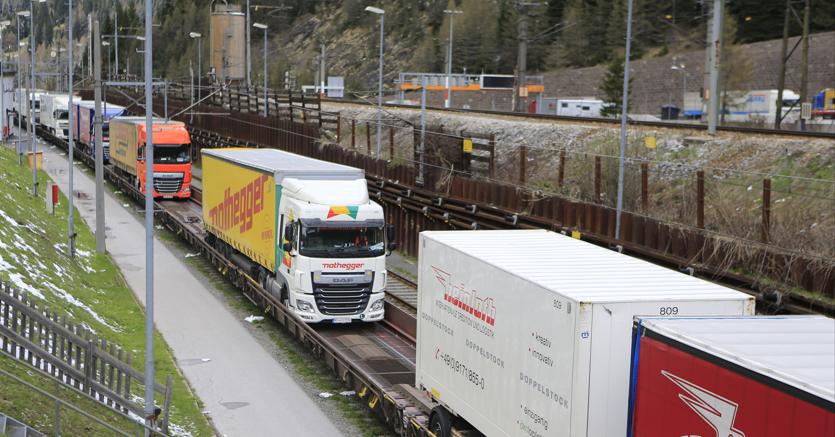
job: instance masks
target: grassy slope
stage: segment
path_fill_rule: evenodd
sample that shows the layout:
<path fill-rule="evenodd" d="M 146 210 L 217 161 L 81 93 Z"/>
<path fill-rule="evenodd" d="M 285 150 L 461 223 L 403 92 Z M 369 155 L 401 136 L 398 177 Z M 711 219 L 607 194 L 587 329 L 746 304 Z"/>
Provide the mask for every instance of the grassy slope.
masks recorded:
<path fill-rule="evenodd" d="M 94 237 L 76 212 L 77 245 L 79 256 L 72 260 L 65 255 L 66 241 L 67 201 L 63 196 L 54 216 L 46 214 L 43 198 L 34 199 L 31 194 L 31 169 L 19 167 L 13 150 L 3 147 L 0 151 L 0 277 L 32 295 L 34 301 L 65 312 L 74 320 L 94 330 L 99 337 L 120 345 L 134 356 L 134 366 L 142 369 L 144 362 L 144 312 L 109 256 L 95 254 Z M 191 392 L 176 366 L 174 356 L 158 333 L 155 345 L 157 380 L 164 384 L 167 374 L 174 378 L 172 413 L 172 423 L 185 434 L 200 435 L 212 435 L 211 427 L 201 412 L 199 401 Z M 44 426 L 43 418 L 52 413 L 52 407 L 31 398 L 29 405 L 9 402 L 4 390 L 0 395 L 0 409 L 33 426 Z M 48 180 L 42 172 L 39 177 L 42 190 Z M 4 360 L 1 367 L 9 369 L 8 360 Z"/>

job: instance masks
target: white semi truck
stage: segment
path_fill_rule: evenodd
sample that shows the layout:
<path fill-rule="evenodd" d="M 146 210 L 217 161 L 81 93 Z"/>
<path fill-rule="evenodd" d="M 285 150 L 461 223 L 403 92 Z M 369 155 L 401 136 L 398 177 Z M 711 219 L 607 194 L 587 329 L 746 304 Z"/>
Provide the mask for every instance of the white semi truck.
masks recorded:
<path fill-rule="evenodd" d="M 66 94 L 43 94 L 41 98 L 40 124 L 50 133 L 56 137 L 62 139 L 67 139 L 69 132 L 69 111 L 68 107 L 69 103 L 69 96 Z"/>
<path fill-rule="evenodd" d="M 354 321 L 375 322 L 384 317 L 384 297 L 387 279 L 386 256 L 393 247 L 393 227 L 386 226 L 383 208 L 369 198 L 363 170 L 272 149 L 203 149 L 201 153 L 203 174 L 203 221 L 208 233 L 208 241 L 259 282 L 264 288 L 282 301 L 302 320 L 309 323 L 349 323 Z"/>
<path fill-rule="evenodd" d="M 451 428 L 474 428 L 486 436 L 542 436 L 593 437 L 626 435 L 633 317 L 640 315 L 679 316 L 753 315 L 754 298 L 743 293 L 637 259 L 563 235 L 542 230 L 513 230 L 509 231 L 427 231 L 420 234 L 417 322 L 416 386 L 436 402 L 430 416 L 430 428 L 437 437 L 451 437 Z"/>

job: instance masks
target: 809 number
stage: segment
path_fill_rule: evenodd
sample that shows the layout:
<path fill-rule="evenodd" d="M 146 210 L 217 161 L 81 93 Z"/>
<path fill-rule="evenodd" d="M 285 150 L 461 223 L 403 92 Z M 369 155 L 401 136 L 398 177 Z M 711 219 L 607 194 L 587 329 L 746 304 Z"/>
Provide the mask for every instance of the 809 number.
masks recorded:
<path fill-rule="evenodd" d="M 678 315 L 679 311 L 678 307 L 672 306 L 674 307 L 661 307 L 659 311 L 660 315 L 665 316 L 673 316 Z"/>

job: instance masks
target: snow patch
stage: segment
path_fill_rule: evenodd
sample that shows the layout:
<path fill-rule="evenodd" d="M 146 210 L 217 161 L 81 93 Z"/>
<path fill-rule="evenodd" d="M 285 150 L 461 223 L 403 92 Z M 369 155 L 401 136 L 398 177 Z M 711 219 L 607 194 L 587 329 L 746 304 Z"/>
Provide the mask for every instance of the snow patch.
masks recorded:
<path fill-rule="evenodd" d="M 264 317 L 260 316 L 251 315 L 247 317 L 244 320 L 250 323 L 259 322 L 264 320 Z"/>
<path fill-rule="evenodd" d="M 44 285 L 53 290 L 56 295 L 63 300 L 83 310 L 92 316 L 98 322 L 115 332 L 121 332 L 122 330 L 120 327 L 112 325 L 108 322 L 91 308 L 79 300 L 74 296 L 65 290 L 45 280 Z"/>
<path fill-rule="evenodd" d="M 24 276 L 18 273 L 9 273 L 9 280 L 20 290 L 25 291 L 45 301 L 45 296 L 39 291 L 24 281 Z"/>

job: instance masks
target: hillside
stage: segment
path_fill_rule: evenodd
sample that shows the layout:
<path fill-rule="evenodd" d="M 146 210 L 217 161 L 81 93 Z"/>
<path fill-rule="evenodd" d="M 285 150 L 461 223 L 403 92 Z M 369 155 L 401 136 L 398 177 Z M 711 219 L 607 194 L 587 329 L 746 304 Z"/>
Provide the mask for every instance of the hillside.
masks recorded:
<path fill-rule="evenodd" d="M 144 312 L 125 282 L 121 273 L 108 255 L 96 254 L 94 237 L 81 219 L 76 214 L 77 256 L 71 260 L 66 255 L 67 199 L 62 197 L 54 215 L 46 214 L 43 197 L 33 198 L 31 194 L 31 169 L 19 166 L 15 152 L 4 145 L 0 149 L 0 197 L 3 201 L 0 211 L 0 277 L 25 294 L 37 305 L 55 310 L 109 342 L 119 345 L 134 356 L 134 367 L 142 367 L 144 351 Z M 164 340 L 158 334 L 155 340 L 157 379 L 161 384 L 169 374 L 174 380 L 172 404 L 172 433 L 181 436 L 211 435 L 212 431 L 195 397 L 177 368 L 174 357 Z M 50 418 L 55 407 L 15 385 L 8 391 L 4 388 L 0 394 L 0 410 L 43 431 L 51 430 Z M 4 354 L 0 368 L 34 381 L 36 373 L 15 363 Z M 65 435 L 104 435 L 83 430 L 86 422 L 75 418 L 79 428 L 64 428 Z M 83 407 L 109 418 L 104 410 L 88 402 Z M 48 181 L 47 175 L 40 173 L 39 186 L 42 190 Z M 128 426 L 115 419 L 110 422 L 117 426 Z M 142 393 L 137 391 L 136 396 L 141 398 Z"/>
<path fill-rule="evenodd" d="M 293 69 L 300 84 L 310 84 L 318 66 L 316 59 L 324 44 L 328 74 L 345 76 L 347 88 L 358 91 L 375 89 L 379 29 L 376 15 L 363 11 L 368 3 L 386 9 L 385 30 L 386 82 L 402 71 L 444 71 L 450 21 L 444 9 L 462 10 L 456 17 L 452 70 L 512 74 L 516 66 L 520 10 L 515 0 L 384 0 L 374 1 L 269 0 L 252 2 L 251 20 L 264 23 L 270 27 L 269 84 L 275 87 L 283 86 L 284 72 Z M 586 67 L 604 63 L 622 51 L 626 0 L 549 0 L 528 8 L 529 23 L 528 71 L 534 73 L 560 68 Z M 707 26 L 704 0 L 683 0 L 656 2 L 636 0 L 634 49 L 637 59 L 661 56 L 701 48 Z M 189 64 L 197 61 L 197 42 L 188 36 L 189 31 L 209 35 L 208 16 L 212 2 L 205 0 L 174 0 L 157 3 L 154 59 L 155 75 L 182 80 L 189 78 Z M 87 43 L 87 13 L 99 9 L 103 35 L 112 35 L 117 21 L 119 29 L 119 71 L 137 73 L 141 64 L 140 41 L 123 37 L 142 33 L 142 2 L 131 0 L 81 0 L 75 11 L 74 37 L 79 41 Z M 785 3 L 781 0 L 740 0 L 728 3 L 727 20 L 733 43 L 749 43 L 781 37 Z M 38 50 L 39 70 L 58 68 L 50 52 L 66 46 L 66 4 L 35 3 L 35 37 L 42 47 Z M 826 7 L 826 2 L 813 2 L 811 29 L 813 33 L 835 29 L 835 8 Z M 260 82 L 262 61 L 260 31 L 252 32 L 253 80 Z M 0 1 L 0 12 L 9 17 L 29 4 L 18 0 Z M 14 46 L 14 20 L 4 35 L 5 47 Z M 77 65 L 87 60 L 87 47 L 75 56 Z M 208 40 L 203 46 L 204 66 L 208 64 Z M 30 32 L 24 19 L 21 32 L 24 39 Z M 799 34 L 801 28 L 793 24 L 790 34 Z"/>

